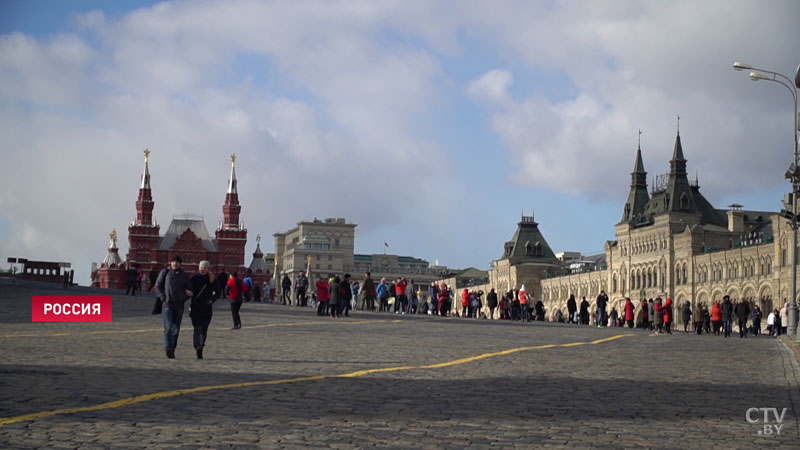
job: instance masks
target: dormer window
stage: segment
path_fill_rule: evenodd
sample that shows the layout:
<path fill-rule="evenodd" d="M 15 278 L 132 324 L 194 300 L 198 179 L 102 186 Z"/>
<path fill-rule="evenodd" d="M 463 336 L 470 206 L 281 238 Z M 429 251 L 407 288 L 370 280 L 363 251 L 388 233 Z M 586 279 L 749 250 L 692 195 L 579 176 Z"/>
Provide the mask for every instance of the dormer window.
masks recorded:
<path fill-rule="evenodd" d="M 685 192 L 681 194 L 680 201 L 680 209 L 685 210 L 689 208 L 689 201 L 688 196 Z"/>
<path fill-rule="evenodd" d="M 533 256 L 534 249 L 529 241 L 528 240 L 525 244 L 525 252 L 526 256 Z"/>

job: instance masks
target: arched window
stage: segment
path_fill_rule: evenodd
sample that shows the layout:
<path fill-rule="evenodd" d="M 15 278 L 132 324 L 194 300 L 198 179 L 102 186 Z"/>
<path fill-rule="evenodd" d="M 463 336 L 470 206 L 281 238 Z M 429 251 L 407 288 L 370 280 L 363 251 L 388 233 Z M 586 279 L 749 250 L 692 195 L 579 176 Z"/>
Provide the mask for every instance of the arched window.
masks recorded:
<path fill-rule="evenodd" d="M 615 273 L 612 277 L 612 292 L 616 293 L 617 291 L 617 277 Z"/>
<path fill-rule="evenodd" d="M 684 262 L 682 269 L 682 279 L 684 284 L 686 284 L 688 281 L 687 266 Z"/>
<path fill-rule="evenodd" d="M 681 284 L 681 273 L 680 266 L 676 266 L 676 277 L 675 284 L 677 285 Z"/>

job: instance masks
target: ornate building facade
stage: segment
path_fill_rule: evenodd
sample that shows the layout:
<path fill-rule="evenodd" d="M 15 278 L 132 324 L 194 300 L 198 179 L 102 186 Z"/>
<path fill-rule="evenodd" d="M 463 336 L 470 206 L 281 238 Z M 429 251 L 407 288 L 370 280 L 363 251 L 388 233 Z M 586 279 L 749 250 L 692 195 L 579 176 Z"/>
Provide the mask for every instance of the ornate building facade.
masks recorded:
<path fill-rule="evenodd" d="M 112 235 L 107 255 L 97 270 L 92 272 L 92 285 L 108 288 L 125 286 L 125 269 L 132 266 L 138 266 L 146 273 L 153 269 L 159 270 L 167 265 L 173 255 L 180 255 L 187 272 L 193 273 L 199 261 L 206 260 L 212 264 L 211 270 L 216 273 L 224 269 L 230 273 L 234 272 L 245 273 L 245 248 L 247 241 L 247 232 L 240 220 L 241 207 L 239 203 L 235 163 L 235 155 L 231 155 L 231 167 L 223 207 L 223 218 L 213 236 L 207 230 L 203 217 L 188 215 L 174 216 L 165 234 L 160 236 L 160 228 L 153 214 L 154 203 L 150 181 L 149 162 L 149 150 L 145 150 L 145 159 L 136 206 L 136 217 L 128 228 L 129 249 L 124 263 L 119 255 L 116 243 L 116 231 Z M 269 272 L 264 264 L 256 262 L 250 266 L 259 272 L 257 281 L 269 280 Z M 253 258 L 263 258 L 258 244 Z"/>
<path fill-rule="evenodd" d="M 593 307 L 598 294 L 603 289 L 609 296 L 611 306 L 621 310 L 626 296 L 637 302 L 645 298 L 672 297 L 676 312 L 686 300 L 694 307 L 700 304 L 708 305 L 726 295 L 737 301 L 742 298 L 760 306 L 765 315 L 771 310 L 782 306 L 790 298 L 791 260 L 797 263 L 796 251 L 791 248 L 791 231 L 788 220 L 776 212 L 742 210 L 740 205 L 730 205 L 728 210 L 715 209 L 701 193 L 698 180 L 688 180 L 680 133 L 676 136 L 669 174 L 655 177 L 649 191 L 641 150 L 637 149 L 628 198 L 624 205 L 621 220 L 615 227 L 616 240 L 605 242 L 606 269 L 546 278 L 541 283 L 541 295 L 550 317 L 558 309 L 566 312 L 566 300 L 573 293 L 579 301 L 584 295 Z"/>

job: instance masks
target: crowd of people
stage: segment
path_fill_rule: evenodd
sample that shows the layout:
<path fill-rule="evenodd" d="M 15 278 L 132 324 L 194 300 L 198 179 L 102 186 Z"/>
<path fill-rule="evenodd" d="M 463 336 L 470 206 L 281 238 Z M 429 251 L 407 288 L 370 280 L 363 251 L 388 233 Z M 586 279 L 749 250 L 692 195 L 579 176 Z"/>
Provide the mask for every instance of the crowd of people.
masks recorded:
<path fill-rule="evenodd" d="M 459 295 L 447 284 L 431 283 L 426 297 L 420 287 L 414 290 L 414 282 L 403 277 L 388 282 L 385 277 L 376 282 L 368 271 L 362 280 L 353 280 L 350 274 L 325 278 L 320 274 L 309 296 L 309 279 L 301 271 L 293 282 L 286 275 L 280 282 L 280 297 L 276 291 L 274 301 L 284 305 L 309 306 L 316 308 L 318 316 L 347 317 L 352 309 L 374 312 L 392 312 L 396 314 L 421 314 L 478 319 L 494 319 L 529 322 L 548 320 L 542 300 L 534 300 L 524 286 L 502 293 L 463 289 Z M 251 271 L 247 270 L 241 280 L 237 271 L 229 275 L 224 269 L 216 275 L 210 272 L 210 264 L 207 260 L 199 263 L 198 271 L 191 277 L 183 270 L 180 256 L 175 255 L 165 269 L 150 272 L 150 290 L 156 290 L 158 308 L 154 308 L 154 314 L 161 314 L 164 327 L 164 341 L 167 358 L 174 358 L 185 304 L 190 299 L 190 315 L 193 327 L 193 343 L 198 359 L 202 359 L 214 303 L 221 298 L 227 299 L 230 307 L 233 331 L 242 328 L 240 310 L 244 302 L 272 302 L 270 284 L 255 282 Z M 749 335 L 758 336 L 762 330 L 762 313 L 759 307 L 745 300 L 733 302 L 728 295 L 710 305 L 702 304 L 693 307 L 688 300 L 675 309 L 671 298 L 642 299 L 637 305 L 628 297 L 619 312 L 614 306 L 608 312 L 609 298 L 602 290 L 592 307 L 584 296 L 579 304 L 573 294 L 567 299 L 566 314 L 559 308 L 549 317 L 550 321 L 571 324 L 637 328 L 660 334 L 672 334 L 677 316 L 682 319 L 684 332 L 704 333 L 731 337 L 735 322 L 741 339 Z M 772 336 L 786 334 L 788 302 L 782 309 L 770 311 L 767 318 L 767 332 Z M 128 293 L 134 294 L 143 274 L 139 267 L 131 267 L 129 271 Z"/>
<path fill-rule="evenodd" d="M 638 328 L 661 334 L 672 334 L 678 314 L 682 321 L 684 333 L 692 332 L 699 335 L 704 333 L 731 337 L 734 325 L 738 328 L 739 337 L 744 340 L 748 335 L 757 336 L 763 331 L 762 321 L 763 315 L 760 307 L 744 299 L 734 303 L 727 294 L 721 301 L 715 301 L 710 308 L 704 302 L 694 307 L 689 300 L 685 301 L 680 307 L 680 313 L 676 312 L 671 298 L 642 299 L 638 307 L 627 297 L 621 311 L 614 308 L 606 315 L 608 299 L 605 293 L 601 292 L 596 301 L 593 314 L 589 314 L 590 305 L 584 296 L 579 305 L 572 294 L 567 302 L 567 313 L 565 318 L 560 309 L 556 311 L 552 321 L 588 325 Z M 768 313 L 766 330 L 770 336 L 776 337 L 786 333 L 787 326 L 788 302 L 780 310 L 776 309 Z"/>

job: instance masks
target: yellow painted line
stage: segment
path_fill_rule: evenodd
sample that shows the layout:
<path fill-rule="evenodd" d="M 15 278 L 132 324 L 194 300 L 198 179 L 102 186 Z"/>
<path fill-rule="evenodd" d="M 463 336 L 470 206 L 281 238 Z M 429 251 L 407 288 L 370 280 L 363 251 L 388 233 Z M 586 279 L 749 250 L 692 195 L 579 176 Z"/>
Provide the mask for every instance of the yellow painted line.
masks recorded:
<path fill-rule="evenodd" d="M 126 334 L 137 333 L 156 332 L 163 331 L 163 328 L 151 328 L 149 329 L 117 330 L 109 330 L 82 332 L 66 332 L 38 334 L 14 334 L 0 335 L 0 338 L 42 337 L 59 337 L 77 335 L 93 335 L 116 334 Z M 343 321 L 339 322 L 315 321 L 288 323 L 278 323 L 255 325 L 247 326 L 243 326 L 242 329 L 253 329 L 275 327 L 285 327 L 309 325 L 321 325 L 333 323 L 351 325 L 372 323 L 387 322 L 383 321 L 363 320 L 365 321 Z M 225 327 L 219 327 L 214 329 L 220 331 L 230 329 Z"/>
<path fill-rule="evenodd" d="M 635 336 L 635 334 L 624 334 L 620 335 L 617 335 L 606 338 L 600 339 L 593 341 L 590 342 L 590 344 L 597 344 L 611 341 L 625 337 Z"/>
<path fill-rule="evenodd" d="M 585 342 L 575 342 L 573 343 L 566 344 L 562 344 L 559 346 L 564 347 L 570 347 L 582 345 L 588 344 Z"/>
<path fill-rule="evenodd" d="M 78 407 L 47 411 L 0 419 L 0 427 L 15 423 L 51 417 L 56 415 L 73 414 L 82 412 L 112 409 L 155 400 L 215 390 L 295 383 L 307 381 L 317 381 L 332 378 L 354 378 L 376 373 L 380 373 L 440 368 L 464 364 L 484 359 L 526 351 L 551 348 L 559 346 L 557 343 L 537 346 L 513 348 L 497 352 L 488 353 L 441 363 L 418 366 L 401 366 L 361 370 L 338 375 L 322 375 L 274 380 L 237 383 L 218 385 L 212 385 L 141 395 L 85 407 Z M 626 334 L 593 341 L 592 345 L 634 335 Z M 574 343 L 572 344 L 561 344 L 561 346 L 577 345 L 582 343 Z"/>

